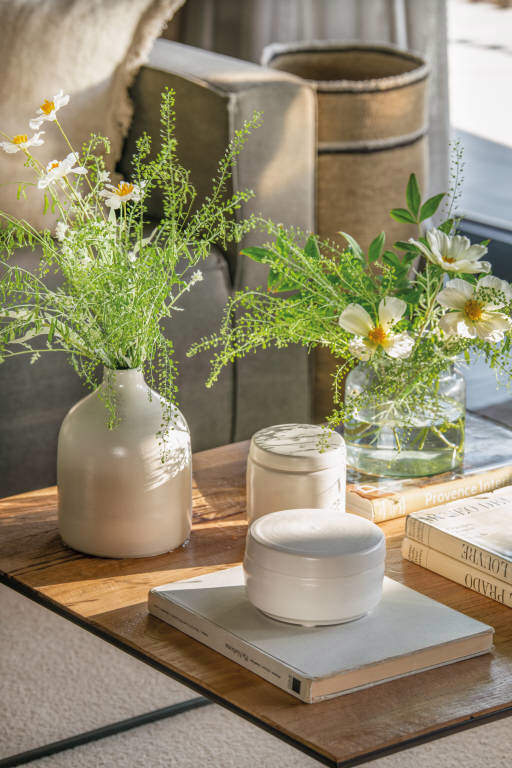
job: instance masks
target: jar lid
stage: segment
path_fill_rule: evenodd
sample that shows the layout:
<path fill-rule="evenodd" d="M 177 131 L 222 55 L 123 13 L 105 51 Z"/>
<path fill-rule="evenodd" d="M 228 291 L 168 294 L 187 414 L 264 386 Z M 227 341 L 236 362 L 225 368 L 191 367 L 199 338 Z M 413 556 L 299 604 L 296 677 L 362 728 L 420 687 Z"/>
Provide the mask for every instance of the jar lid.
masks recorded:
<path fill-rule="evenodd" d="M 290 509 L 270 513 L 255 520 L 249 527 L 246 548 L 246 559 L 256 562 L 259 566 L 279 573 L 302 578 L 307 577 L 328 578 L 350 576 L 384 564 L 386 547 L 384 534 L 378 526 L 366 519 L 353 514 L 324 509 Z"/>
<path fill-rule="evenodd" d="M 264 428 L 255 433 L 252 438 L 249 453 L 250 457 L 258 463 L 268 468 L 296 472 L 305 472 L 319 470 L 342 464 L 345 457 L 345 443 L 342 436 L 332 430 L 319 425 L 301 424 L 284 424 Z"/>

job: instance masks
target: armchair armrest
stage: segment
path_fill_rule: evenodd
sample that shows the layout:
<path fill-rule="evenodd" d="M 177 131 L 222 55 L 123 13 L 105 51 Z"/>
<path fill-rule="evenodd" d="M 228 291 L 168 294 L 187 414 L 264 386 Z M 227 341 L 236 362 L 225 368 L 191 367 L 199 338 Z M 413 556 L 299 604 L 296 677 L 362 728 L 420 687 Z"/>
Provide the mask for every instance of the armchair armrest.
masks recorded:
<path fill-rule="evenodd" d="M 185 45 L 160 39 L 155 44 L 148 63 L 141 71 L 133 87 L 134 117 L 121 162 L 121 169 L 128 177 L 135 140 L 144 130 L 154 137 L 159 135 L 159 107 L 161 91 L 167 86 L 175 89 L 177 106 L 176 129 L 180 159 L 191 172 L 191 178 L 201 198 L 208 194 L 218 163 L 235 131 L 257 110 L 263 112 L 263 125 L 252 134 L 238 160 L 231 182 L 231 192 L 247 188 L 254 190 L 255 197 L 243 204 L 239 212 L 240 218 L 255 213 L 285 224 L 313 231 L 315 202 L 316 104 L 314 92 L 309 85 L 292 75 Z M 292 346 L 284 350 L 267 349 L 236 363 L 232 370 L 234 392 L 231 440 L 245 439 L 262 426 L 274 423 L 309 421 L 311 413 L 311 377 L 309 356 L 303 348 Z M 227 255 L 233 288 L 266 284 L 267 268 L 263 265 L 238 255 L 242 247 L 261 242 L 262 233 L 250 232 L 240 247 L 233 243 Z M 156 196 L 151 203 L 150 213 L 157 218 L 161 211 Z"/>
<path fill-rule="evenodd" d="M 159 104 L 161 92 L 166 85 L 175 89 L 177 110 L 176 129 L 181 162 L 191 171 L 191 178 L 201 198 L 208 193 L 218 162 L 235 131 L 257 110 L 263 112 L 263 125 L 254 132 L 239 158 L 231 183 L 232 191 L 250 187 L 256 194 L 255 198 L 242 205 L 240 217 L 258 212 L 276 221 L 310 230 L 314 229 L 315 143 L 316 120 L 314 91 L 306 83 L 289 74 L 175 42 L 159 39 L 154 46 L 148 63 L 141 71 L 133 87 L 134 118 L 121 163 L 124 173 L 129 174 L 129 158 L 133 152 L 135 139 L 144 131 L 155 137 L 159 135 Z M 266 280 L 265 268 L 260 265 L 237 257 L 239 249 L 235 244 L 227 255 L 235 285 L 257 285 Z M 243 244 L 248 245 L 258 240 L 258 235 L 250 233 Z M 159 216 L 158 201 L 154 200 L 151 215 Z"/>

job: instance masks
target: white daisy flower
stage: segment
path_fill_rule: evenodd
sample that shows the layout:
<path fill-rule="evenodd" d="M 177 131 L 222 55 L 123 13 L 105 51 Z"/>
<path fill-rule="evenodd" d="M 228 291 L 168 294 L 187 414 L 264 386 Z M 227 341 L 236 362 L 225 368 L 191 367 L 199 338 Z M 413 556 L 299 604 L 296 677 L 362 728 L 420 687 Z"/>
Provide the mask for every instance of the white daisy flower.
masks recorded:
<path fill-rule="evenodd" d="M 467 237 L 458 235 L 450 236 L 439 230 L 434 229 L 426 233 L 427 246 L 422 242 L 410 238 L 409 242 L 416 246 L 427 259 L 444 270 L 451 272 L 474 273 L 489 272 L 491 268 L 490 262 L 480 262 L 479 259 L 487 253 L 487 247 L 482 245 L 472 245 Z"/>
<path fill-rule="evenodd" d="M 105 197 L 105 204 L 111 208 L 116 209 L 120 208 L 121 204 L 131 200 L 136 202 L 140 201 L 142 194 L 142 188 L 137 185 L 122 180 L 116 187 L 110 184 L 106 185 L 106 189 L 99 191 L 100 196 Z"/>
<path fill-rule="evenodd" d="M 38 180 L 38 187 L 42 189 L 48 187 L 48 185 L 59 180 L 63 179 L 68 175 L 72 173 L 80 175 L 86 174 L 87 170 L 85 167 L 76 165 L 79 160 L 79 155 L 75 152 L 70 152 L 65 159 L 61 161 L 55 160 L 49 162 L 46 167 L 46 173 Z"/>
<path fill-rule="evenodd" d="M 40 146 L 44 144 L 44 142 L 40 137 L 44 135 L 44 131 L 35 134 L 30 138 L 25 134 L 20 134 L 16 135 L 10 140 L 0 142 L 0 147 L 7 153 L 12 154 L 32 146 Z"/>
<path fill-rule="evenodd" d="M 110 180 L 110 172 L 105 170 L 103 170 L 98 173 L 98 182 L 103 183 L 109 182 Z"/>
<path fill-rule="evenodd" d="M 509 284 L 493 276 L 484 276 L 475 286 L 464 280 L 457 278 L 448 281 L 445 287 L 438 295 L 438 301 L 441 306 L 451 310 L 441 317 L 439 324 L 440 328 L 449 336 L 459 336 L 463 338 L 478 338 L 493 343 L 502 342 L 505 332 L 512 328 L 512 321 L 508 316 L 498 310 L 504 306 L 505 302 L 512 300 L 512 290 Z M 498 298 L 486 299 L 482 289 L 491 289 L 502 294 L 505 300 Z"/>
<path fill-rule="evenodd" d="M 44 121 L 55 121 L 57 111 L 62 107 L 68 104 L 70 96 L 64 94 L 63 90 L 60 90 L 53 98 L 53 100 L 44 99 L 46 100 L 38 108 L 36 117 L 30 120 L 29 125 L 34 130 L 38 130 Z"/>
<path fill-rule="evenodd" d="M 407 306 L 405 301 L 394 297 L 386 297 L 381 300 L 378 310 L 378 323 L 374 322 L 366 310 L 359 304 L 351 304 L 346 307 L 339 319 L 339 325 L 347 331 L 356 335 L 349 345 L 350 352 L 361 360 L 367 361 L 380 346 L 391 358 L 407 358 L 411 352 L 415 341 L 407 332 L 393 333 L 389 330 L 403 317 Z"/>

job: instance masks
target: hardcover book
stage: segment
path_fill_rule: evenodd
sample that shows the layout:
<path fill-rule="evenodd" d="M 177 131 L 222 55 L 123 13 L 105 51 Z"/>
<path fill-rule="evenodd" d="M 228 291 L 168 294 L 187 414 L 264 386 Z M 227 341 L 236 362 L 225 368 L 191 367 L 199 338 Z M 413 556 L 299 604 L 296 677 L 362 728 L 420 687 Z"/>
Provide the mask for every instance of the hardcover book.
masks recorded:
<path fill-rule="evenodd" d="M 454 559 L 463 565 L 481 572 L 512 586 L 512 487 L 507 487 L 490 494 L 463 501 L 455 502 L 430 511 L 413 512 L 407 519 L 405 531 L 408 538 Z"/>
<path fill-rule="evenodd" d="M 512 585 L 492 576 L 488 573 L 478 569 L 410 539 L 404 538 L 402 545 L 402 556 L 412 562 L 460 584 L 480 594 L 504 605 L 512 608 Z"/>
<path fill-rule="evenodd" d="M 424 478 L 402 479 L 381 478 L 359 473 L 349 468 L 347 474 L 347 492 L 346 499 L 347 511 L 361 515 L 377 523 L 404 516 L 416 511 L 434 507 L 453 501 L 489 492 L 512 483 L 512 430 L 483 417 L 468 413 L 466 420 L 466 446 L 463 466 L 457 471 Z"/>
<path fill-rule="evenodd" d="M 281 623 L 262 614 L 247 600 L 242 567 L 239 566 L 151 589 L 148 602 L 150 613 L 305 702 L 311 703 L 404 676 L 483 654 L 491 650 L 493 629 L 387 578 L 384 583 L 383 597 L 376 609 L 362 619 L 338 625 L 309 628 Z"/>

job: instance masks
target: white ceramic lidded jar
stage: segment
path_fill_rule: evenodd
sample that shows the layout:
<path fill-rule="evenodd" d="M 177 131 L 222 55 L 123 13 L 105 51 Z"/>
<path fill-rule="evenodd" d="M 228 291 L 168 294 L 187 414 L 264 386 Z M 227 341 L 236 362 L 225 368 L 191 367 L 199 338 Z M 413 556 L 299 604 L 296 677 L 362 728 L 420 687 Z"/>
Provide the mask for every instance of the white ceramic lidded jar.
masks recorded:
<path fill-rule="evenodd" d="M 345 442 L 340 434 L 319 425 L 301 424 L 283 424 L 262 429 L 252 437 L 247 465 L 246 487 L 247 491 L 247 517 L 250 522 L 266 514 L 285 509 L 296 508 L 335 508 L 342 513 L 345 508 L 346 463 Z"/>
<path fill-rule="evenodd" d="M 378 605 L 382 595 L 386 547 L 384 534 L 378 526 L 363 518 L 351 514 L 319 509 L 291 509 L 271 513 L 256 520 L 249 526 L 244 563 L 244 571 L 248 598 L 254 606 L 272 618 L 289 623 L 310 626 L 337 624 L 360 618 Z"/>

